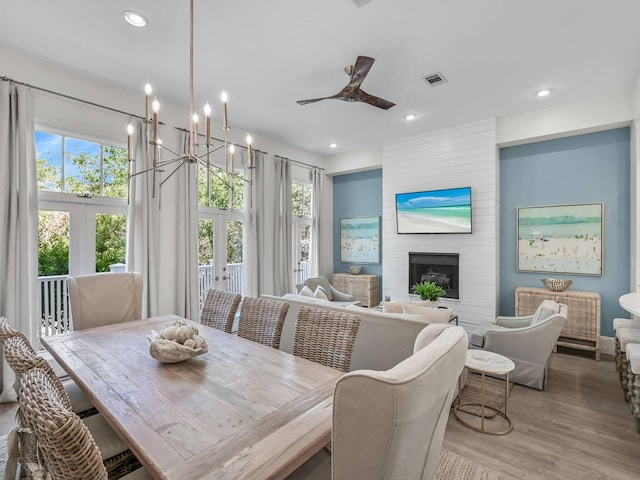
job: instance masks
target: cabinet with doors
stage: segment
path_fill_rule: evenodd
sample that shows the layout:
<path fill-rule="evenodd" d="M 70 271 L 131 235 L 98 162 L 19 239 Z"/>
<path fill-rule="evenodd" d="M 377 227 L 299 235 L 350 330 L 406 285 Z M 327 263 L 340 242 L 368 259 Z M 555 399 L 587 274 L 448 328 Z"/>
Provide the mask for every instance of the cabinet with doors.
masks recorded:
<path fill-rule="evenodd" d="M 515 295 L 515 307 L 517 316 L 531 315 L 537 308 L 543 300 L 548 299 L 568 305 L 568 316 L 557 344 L 564 347 L 594 352 L 596 360 L 600 360 L 601 297 L 598 292 L 576 291 L 567 290 L 560 292 L 551 291 L 545 288 L 525 287 L 517 287 Z"/>
<path fill-rule="evenodd" d="M 332 277 L 332 284 L 337 290 L 354 296 L 356 300 L 361 301 L 363 306 L 370 308 L 376 307 L 380 303 L 379 294 L 379 275 L 363 274 L 354 275 L 346 273 L 335 273 Z"/>

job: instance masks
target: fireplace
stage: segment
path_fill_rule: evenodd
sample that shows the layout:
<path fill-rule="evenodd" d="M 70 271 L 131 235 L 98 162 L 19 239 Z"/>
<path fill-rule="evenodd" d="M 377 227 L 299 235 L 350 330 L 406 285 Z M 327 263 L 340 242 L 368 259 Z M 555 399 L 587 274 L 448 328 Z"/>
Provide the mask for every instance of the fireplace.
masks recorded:
<path fill-rule="evenodd" d="M 413 293 L 411 288 L 414 284 L 426 281 L 434 282 L 445 290 L 445 294 L 443 298 L 459 299 L 459 254 L 445 253 L 431 253 L 409 252 L 409 293 Z"/>

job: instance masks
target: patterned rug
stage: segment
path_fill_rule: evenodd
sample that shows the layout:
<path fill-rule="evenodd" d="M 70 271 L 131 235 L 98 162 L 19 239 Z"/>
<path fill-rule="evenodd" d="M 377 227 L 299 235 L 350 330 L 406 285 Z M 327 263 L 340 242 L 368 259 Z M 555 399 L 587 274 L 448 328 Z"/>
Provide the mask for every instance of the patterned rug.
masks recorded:
<path fill-rule="evenodd" d="M 485 405 L 499 410 L 503 410 L 505 402 L 504 394 L 505 392 L 505 381 L 487 376 L 485 378 Z M 481 374 L 469 373 L 466 385 L 462 388 L 461 403 L 481 403 Z M 463 406 L 458 410 L 478 416 L 482 415 L 480 406 Z M 494 411 L 485 408 L 484 418 L 493 418 L 498 414 Z M 509 392 L 514 385 L 510 381 Z M 454 402 L 454 406 L 458 403 Z"/>
<path fill-rule="evenodd" d="M 7 437 L 8 436 L 4 435 L 0 437 L 0 474 L 2 475 L 1 479 L 4 475 L 8 455 L 7 452 Z M 16 474 L 16 479 L 18 478 L 18 474 Z M 18 469 L 19 471 L 19 466 Z"/>
<path fill-rule="evenodd" d="M 498 474 L 472 461 L 447 450 L 442 450 L 441 455 L 440 462 L 436 473 L 435 480 L 500 480 L 501 478 Z"/>

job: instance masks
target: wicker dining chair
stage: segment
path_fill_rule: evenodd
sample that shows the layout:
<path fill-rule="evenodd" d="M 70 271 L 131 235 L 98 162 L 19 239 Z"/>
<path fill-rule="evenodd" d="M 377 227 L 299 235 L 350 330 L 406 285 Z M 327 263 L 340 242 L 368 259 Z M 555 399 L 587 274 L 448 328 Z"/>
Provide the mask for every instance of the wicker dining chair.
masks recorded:
<path fill-rule="evenodd" d="M 245 297 L 242 302 L 240 309 L 240 315 L 238 327 L 238 336 L 279 350 L 282 331 L 284 323 L 289 307 L 289 303 L 259 298 Z"/>
<path fill-rule="evenodd" d="M 4 317 L 0 317 L 0 341 L 2 341 L 12 337 L 18 336 L 24 339 L 30 350 L 34 355 L 36 352 L 31 345 L 24 333 L 18 330 Z"/>
<path fill-rule="evenodd" d="M 60 393 L 50 372 L 39 368 L 34 368 L 24 373 L 20 379 L 19 408 L 27 430 L 35 437 L 38 454 L 35 461 L 27 464 L 29 474 L 35 470 L 48 472 L 52 480 L 101 480 L 105 479 L 140 480 L 147 480 L 151 478 L 132 452 L 128 449 L 114 455 L 104 453 L 114 447 L 98 430 L 100 441 L 86 423 L 68 408 L 66 400 Z"/>
<path fill-rule="evenodd" d="M 298 311 L 293 342 L 293 354 L 321 364 L 330 367 L 346 372 L 350 370 L 351 358 L 360 322 L 360 317 L 355 314 L 305 306 L 301 306 Z"/>
<path fill-rule="evenodd" d="M 203 307 L 201 315 L 201 323 L 226 332 L 231 333 L 236 313 L 242 298 L 241 294 L 214 289 L 210 289 L 207 294 Z"/>

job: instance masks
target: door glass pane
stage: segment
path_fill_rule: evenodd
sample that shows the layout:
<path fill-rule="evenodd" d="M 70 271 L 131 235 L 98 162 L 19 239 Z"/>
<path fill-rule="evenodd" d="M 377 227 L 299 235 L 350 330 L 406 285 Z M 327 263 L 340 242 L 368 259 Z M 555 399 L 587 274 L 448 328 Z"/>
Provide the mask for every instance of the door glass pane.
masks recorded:
<path fill-rule="evenodd" d="M 35 134 L 35 139 L 37 162 L 37 167 L 38 189 L 41 190 L 60 192 L 62 183 L 62 136 L 53 134 L 36 131 Z"/>
<path fill-rule="evenodd" d="M 66 277 L 69 271 L 69 265 L 70 213 L 66 211 L 59 211 L 39 210 L 39 245 L 38 254 L 39 268 L 40 306 L 41 316 L 39 328 L 42 335 L 50 335 L 56 333 L 63 333 L 69 329 L 69 314 L 68 297 L 66 293 Z"/>
<path fill-rule="evenodd" d="M 310 247 L 311 227 L 310 225 L 301 225 L 300 230 L 300 282 L 298 283 L 303 283 L 308 278 L 309 274 Z"/>
<path fill-rule="evenodd" d="M 126 261 L 126 216 L 114 214 L 96 214 L 95 246 L 96 250 L 95 254 L 96 260 L 96 272 L 106 272 L 110 271 L 110 266 L 116 264 L 124 264 Z"/>
<path fill-rule="evenodd" d="M 65 140 L 65 157 L 64 161 L 65 179 L 65 184 L 64 191 L 68 193 L 84 194 L 88 193 L 94 196 L 100 195 L 101 176 L 100 163 L 100 144 L 67 137 Z"/>
<path fill-rule="evenodd" d="M 38 252 L 39 268 L 39 276 L 67 275 L 69 272 L 69 247 L 70 217 L 69 212 L 63 211 L 55 211 L 39 210 L 39 248 Z"/>
<path fill-rule="evenodd" d="M 208 290 L 214 287 L 214 221 L 211 219 L 199 219 L 199 237 L 198 250 L 199 258 L 198 262 L 199 266 L 199 283 L 200 309 L 202 309 Z"/>
<path fill-rule="evenodd" d="M 243 225 L 241 221 L 227 221 L 227 270 L 228 282 L 227 289 L 232 292 L 242 294 L 243 276 Z"/>

